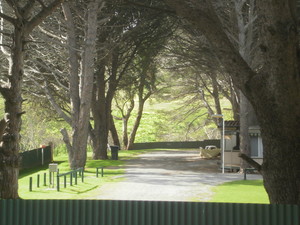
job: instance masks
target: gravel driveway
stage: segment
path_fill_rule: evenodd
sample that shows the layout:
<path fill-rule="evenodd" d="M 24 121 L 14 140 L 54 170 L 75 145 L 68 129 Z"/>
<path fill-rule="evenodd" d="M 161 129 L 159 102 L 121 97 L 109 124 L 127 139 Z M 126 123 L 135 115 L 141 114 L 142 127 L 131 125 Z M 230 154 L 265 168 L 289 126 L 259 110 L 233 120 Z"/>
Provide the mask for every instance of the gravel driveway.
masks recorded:
<path fill-rule="evenodd" d="M 230 181 L 244 179 L 242 174 L 229 173 L 223 174 L 218 171 L 217 160 L 200 159 L 198 150 L 180 150 L 178 151 L 156 151 L 141 155 L 137 158 L 128 160 L 125 167 L 125 172 L 124 179 L 119 182 L 115 182 L 107 183 L 99 189 L 99 195 L 94 198 L 97 199 L 128 200 L 146 200 L 169 201 L 208 201 L 212 196 L 212 187 L 219 184 Z M 247 179 L 261 179 L 261 175 L 247 175 Z"/>

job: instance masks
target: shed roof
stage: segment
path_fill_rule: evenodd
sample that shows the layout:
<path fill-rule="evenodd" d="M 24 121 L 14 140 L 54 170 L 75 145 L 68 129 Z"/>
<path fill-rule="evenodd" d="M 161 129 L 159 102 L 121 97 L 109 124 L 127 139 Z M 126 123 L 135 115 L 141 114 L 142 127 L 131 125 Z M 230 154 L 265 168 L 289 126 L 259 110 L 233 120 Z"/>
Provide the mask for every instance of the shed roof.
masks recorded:
<path fill-rule="evenodd" d="M 238 130 L 240 125 L 239 126 L 239 121 L 231 120 L 227 120 L 223 123 L 226 123 L 224 124 L 225 126 L 225 130 Z M 219 127 L 221 130 L 222 126 L 222 123 L 219 123 L 218 125 L 218 129 Z"/>

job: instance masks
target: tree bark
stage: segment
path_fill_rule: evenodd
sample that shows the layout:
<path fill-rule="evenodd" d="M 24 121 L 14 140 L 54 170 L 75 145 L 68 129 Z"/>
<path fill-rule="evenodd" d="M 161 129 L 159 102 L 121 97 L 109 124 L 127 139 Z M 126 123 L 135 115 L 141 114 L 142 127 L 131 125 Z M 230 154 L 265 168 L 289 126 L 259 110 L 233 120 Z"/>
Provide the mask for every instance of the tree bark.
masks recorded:
<path fill-rule="evenodd" d="M 93 150 L 93 159 L 107 159 L 108 157 L 107 153 L 108 133 L 108 124 L 107 122 L 109 118 L 107 116 L 106 94 L 105 81 L 105 65 L 102 59 L 101 63 L 100 68 L 96 76 L 96 81 L 94 85 L 93 97 L 92 112 L 94 120 L 93 136 L 92 140 Z"/>
<path fill-rule="evenodd" d="M 112 56 L 110 61 L 105 62 L 105 60 L 101 60 L 98 71 L 94 88 L 93 106 L 92 110 L 94 121 L 94 128 L 93 135 L 94 133 L 93 148 L 93 159 L 108 159 L 107 153 L 108 137 L 111 126 L 110 122 L 112 121 L 111 109 L 112 107 L 112 101 L 118 85 L 121 75 L 117 78 L 118 73 L 119 61 L 119 48 L 115 47 L 112 52 Z M 106 84 L 105 75 L 105 66 L 108 65 L 104 63 L 111 63 L 111 71 L 109 75 L 108 81 L 108 85 Z M 99 58 L 103 58 L 103 54 L 99 52 Z"/>
<path fill-rule="evenodd" d="M 2 137 L 0 151 L 0 174 L 1 178 L 0 191 L 0 197 L 4 199 L 14 199 L 19 198 L 18 191 L 19 158 L 19 148 L 21 124 L 21 117 L 24 112 L 22 112 L 22 88 L 24 69 L 24 60 L 25 44 L 31 31 L 39 24 L 59 6 L 62 0 L 55 0 L 48 5 L 43 7 L 36 15 L 32 16 L 30 15 L 34 6 L 33 2 L 29 1 L 22 7 L 17 3 L 13 2 L 12 3 L 14 9 L 15 19 L 5 14 L 1 13 L 0 17 L 11 23 L 13 25 L 14 29 L 12 36 L 12 44 L 10 47 L 8 79 L 9 79 L 8 85 L 0 87 L 0 91 L 5 100 L 5 109 L 7 126 Z"/>

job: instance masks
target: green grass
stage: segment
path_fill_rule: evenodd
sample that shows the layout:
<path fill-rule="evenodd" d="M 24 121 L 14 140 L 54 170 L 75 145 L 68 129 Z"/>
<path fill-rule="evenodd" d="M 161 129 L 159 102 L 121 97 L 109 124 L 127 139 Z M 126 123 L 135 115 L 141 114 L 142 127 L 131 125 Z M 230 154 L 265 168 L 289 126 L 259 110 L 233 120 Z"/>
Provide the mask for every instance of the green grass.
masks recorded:
<path fill-rule="evenodd" d="M 211 198 L 211 202 L 218 202 L 239 203 L 250 203 L 269 204 L 269 200 L 266 192 L 263 185 L 263 181 L 261 180 L 241 180 L 239 181 L 228 182 L 215 187 L 213 190 L 215 193 L 212 199 Z"/>

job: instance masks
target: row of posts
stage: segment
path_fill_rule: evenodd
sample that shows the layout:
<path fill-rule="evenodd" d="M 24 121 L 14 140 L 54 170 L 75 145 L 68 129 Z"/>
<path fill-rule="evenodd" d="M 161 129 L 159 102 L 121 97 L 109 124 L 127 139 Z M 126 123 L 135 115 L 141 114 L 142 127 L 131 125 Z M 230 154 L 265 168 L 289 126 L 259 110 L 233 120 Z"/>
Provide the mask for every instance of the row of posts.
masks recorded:
<path fill-rule="evenodd" d="M 80 169 L 73 170 L 69 172 L 61 174 L 59 174 L 59 170 L 57 168 L 56 182 L 57 186 L 56 184 L 57 191 L 60 191 L 60 178 L 63 177 L 64 184 L 64 188 L 68 187 L 67 186 L 67 175 L 70 175 L 70 186 L 73 186 L 73 179 L 74 181 L 74 185 L 77 185 L 78 181 L 78 172 L 81 179 L 82 184 L 84 181 L 84 168 L 78 168 Z M 49 174 L 49 186 L 54 188 L 54 182 L 55 176 L 54 172 L 50 171 Z M 104 167 L 97 167 L 96 170 L 96 177 L 99 177 L 99 170 L 101 171 L 101 175 L 103 178 L 104 172 Z M 31 176 L 29 179 L 29 191 L 31 192 L 33 189 L 33 179 Z M 43 176 L 43 186 L 47 186 L 47 173 L 44 173 Z M 40 186 L 41 176 L 39 173 L 37 176 L 37 188 L 41 187 Z"/>

